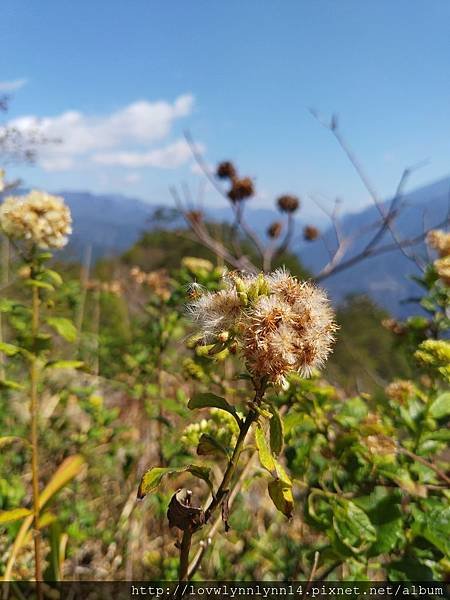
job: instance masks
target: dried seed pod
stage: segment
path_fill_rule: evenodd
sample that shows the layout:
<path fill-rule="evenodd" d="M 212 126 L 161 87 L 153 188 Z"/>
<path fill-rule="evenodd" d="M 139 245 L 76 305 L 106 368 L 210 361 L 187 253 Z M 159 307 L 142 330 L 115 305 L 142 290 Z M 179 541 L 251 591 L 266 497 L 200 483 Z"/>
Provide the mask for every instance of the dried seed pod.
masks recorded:
<path fill-rule="evenodd" d="M 202 508 L 191 506 L 192 491 L 187 489 L 181 488 L 173 495 L 168 507 L 167 516 L 169 523 L 169 527 L 176 527 L 183 531 L 194 531 L 201 527 L 205 522 L 205 515 Z"/>
<path fill-rule="evenodd" d="M 267 232 L 268 237 L 272 238 L 273 239 L 277 239 L 281 235 L 282 229 L 282 223 L 280 222 L 274 222 L 268 227 Z"/>
<path fill-rule="evenodd" d="M 303 232 L 303 236 L 305 241 L 313 241 L 317 239 L 319 235 L 319 230 L 315 227 L 310 225 L 306 225 L 308 226 L 305 226 Z"/>
<path fill-rule="evenodd" d="M 246 199 L 254 195 L 254 188 L 253 181 L 248 177 L 239 179 L 235 178 L 233 181 L 232 186 L 228 194 L 229 199 L 233 202 L 238 202 Z"/>
<path fill-rule="evenodd" d="M 293 213 L 299 209 L 300 205 L 300 200 L 296 196 L 290 195 L 283 195 L 278 198 L 277 203 L 278 207 L 281 212 L 289 213 Z"/>
<path fill-rule="evenodd" d="M 237 173 L 235 168 L 232 162 L 228 161 L 223 161 L 218 164 L 216 171 L 216 176 L 221 179 L 232 179 L 236 177 Z"/>

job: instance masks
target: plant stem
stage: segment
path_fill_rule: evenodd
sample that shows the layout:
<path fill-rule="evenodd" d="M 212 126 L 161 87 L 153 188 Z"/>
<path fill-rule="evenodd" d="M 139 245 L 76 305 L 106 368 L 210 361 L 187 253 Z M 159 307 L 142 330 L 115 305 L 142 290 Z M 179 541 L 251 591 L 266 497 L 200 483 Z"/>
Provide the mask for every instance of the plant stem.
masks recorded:
<path fill-rule="evenodd" d="M 35 577 L 37 584 L 37 595 L 39 600 L 42 598 L 42 591 L 40 583 L 42 578 L 41 540 L 39 526 L 40 507 L 39 502 L 39 465 L 38 442 L 38 418 L 39 410 L 38 387 L 38 364 L 35 347 L 30 359 L 30 382 L 31 386 L 30 395 L 31 440 L 32 454 L 32 465 L 33 513 L 34 538 L 35 560 Z M 40 306 L 39 289 L 33 286 L 32 291 L 32 334 L 33 344 L 35 344 L 39 328 L 39 312 Z"/>
<path fill-rule="evenodd" d="M 179 581 L 181 582 L 188 581 L 189 557 L 190 550 L 191 546 L 192 536 L 192 531 L 188 529 L 184 531 L 180 547 L 180 553 L 179 576 Z"/>
<path fill-rule="evenodd" d="M 207 522 L 213 513 L 221 503 L 223 499 L 228 491 L 228 487 L 237 467 L 246 437 L 253 423 L 257 420 L 258 414 L 254 408 L 251 408 L 242 426 L 231 458 L 229 462 L 221 483 L 216 494 L 212 499 L 205 512 L 205 522 Z M 258 406 L 261 402 L 265 392 L 266 386 L 265 384 L 256 385 L 254 404 Z"/>
<path fill-rule="evenodd" d="M 244 422 L 241 426 L 239 435 L 234 450 L 216 494 L 214 495 L 205 511 L 205 523 L 207 523 L 215 511 L 222 503 L 229 491 L 229 486 L 238 465 L 240 456 L 248 433 L 252 425 L 258 419 L 258 414 L 256 407 L 260 405 L 267 387 L 267 383 L 263 381 L 255 381 L 255 395 L 253 403 L 255 407 L 250 409 Z M 184 531 L 180 549 L 179 582 L 186 581 L 193 575 L 189 573 L 189 554 L 191 546 L 192 534 L 192 530 Z M 198 561 L 196 568 L 200 565 Z"/>

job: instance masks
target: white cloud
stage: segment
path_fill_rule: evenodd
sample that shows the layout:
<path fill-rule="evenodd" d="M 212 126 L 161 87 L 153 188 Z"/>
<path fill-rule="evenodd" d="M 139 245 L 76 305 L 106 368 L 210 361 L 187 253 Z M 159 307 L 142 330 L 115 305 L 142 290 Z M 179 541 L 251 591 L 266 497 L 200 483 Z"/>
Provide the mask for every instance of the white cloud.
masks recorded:
<path fill-rule="evenodd" d="M 90 116 L 78 111 L 71 110 L 52 117 L 23 116 L 12 121 L 8 124 L 23 131 L 39 130 L 46 138 L 59 140 L 58 144 L 50 144 L 41 149 L 39 163 L 45 170 L 52 171 L 73 169 L 77 163 L 93 160 L 98 164 L 109 165 L 120 165 L 133 168 L 147 166 L 170 168 L 176 167 L 189 159 L 188 149 L 182 139 L 164 147 L 147 150 L 148 146 L 164 140 L 168 137 L 175 121 L 180 118 L 188 116 L 192 112 L 194 101 L 193 95 L 187 94 L 178 97 L 173 103 L 164 101 L 150 102 L 143 100 L 132 103 L 106 116 Z"/>
<path fill-rule="evenodd" d="M 180 139 L 164 147 L 145 152 L 118 152 L 98 154 L 93 156 L 93 160 L 99 164 L 114 166 L 119 166 L 135 168 L 143 167 L 174 168 L 178 167 L 185 163 L 192 157 L 192 153 L 187 143 L 184 139 Z M 198 151 L 203 152 L 205 147 L 198 145 Z"/>
<path fill-rule="evenodd" d="M 10 81 L 0 81 L 0 93 L 8 93 L 16 91 L 23 87 L 27 84 L 27 79 L 23 78 L 19 79 Z"/>

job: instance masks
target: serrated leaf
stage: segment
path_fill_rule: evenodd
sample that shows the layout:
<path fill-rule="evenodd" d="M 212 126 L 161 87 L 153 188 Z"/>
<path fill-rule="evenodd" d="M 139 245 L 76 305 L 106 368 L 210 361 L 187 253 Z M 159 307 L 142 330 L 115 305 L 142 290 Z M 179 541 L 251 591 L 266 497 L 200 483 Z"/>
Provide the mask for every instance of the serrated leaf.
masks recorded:
<path fill-rule="evenodd" d="M 4 511 L 0 511 L 0 525 L 20 520 L 32 514 L 30 510 L 25 508 L 18 508 L 10 510 Z"/>
<path fill-rule="evenodd" d="M 197 448 L 197 453 L 199 456 L 216 455 L 228 457 L 228 453 L 224 446 L 213 437 L 207 434 L 202 434 L 199 441 Z"/>
<path fill-rule="evenodd" d="M 270 446 L 272 453 L 278 456 L 281 452 L 283 447 L 283 424 L 279 412 L 276 407 L 272 406 L 271 405 L 270 410 L 272 414 L 269 425 L 270 429 Z"/>
<path fill-rule="evenodd" d="M 189 472 L 193 475 L 205 481 L 211 490 L 212 492 L 212 484 L 209 477 L 210 469 L 199 465 L 191 465 L 183 467 L 154 467 L 148 470 L 142 477 L 139 486 L 137 494 L 138 499 L 142 499 L 148 494 L 154 491 L 159 487 L 164 477 L 168 475 L 177 474 L 185 472 Z"/>
<path fill-rule="evenodd" d="M 240 427 L 241 421 L 234 406 L 230 405 L 225 399 L 221 397 L 211 393 L 201 393 L 195 395 L 189 400 L 188 405 L 188 409 L 211 408 L 217 408 L 225 411 L 231 414 L 235 418 Z"/>
<path fill-rule="evenodd" d="M 77 338 L 77 330 L 73 323 L 69 319 L 62 317 L 49 317 L 46 321 L 48 325 L 54 329 L 59 335 L 69 342 L 74 342 Z"/>
<path fill-rule="evenodd" d="M 270 450 L 267 444 L 264 432 L 261 427 L 262 426 L 257 425 L 255 433 L 255 439 L 258 452 L 259 460 L 262 467 L 266 469 L 272 474 L 274 473 L 275 469 L 275 462 Z"/>
<path fill-rule="evenodd" d="M 294 505 L 292 491 L 292 486 L 288 484 L 280 479 L 275 479 L 277 480 L 269 481 L 268 488 L 269 495 L 277 509 L 288 518 L 292 518 Z"/>
<path fill-rule="evenodd" d="M 437 419 L 450 415 L 450 392 L 445 392 L 437 397 L 432 403 L 428 411 L 431 416 Z"/>

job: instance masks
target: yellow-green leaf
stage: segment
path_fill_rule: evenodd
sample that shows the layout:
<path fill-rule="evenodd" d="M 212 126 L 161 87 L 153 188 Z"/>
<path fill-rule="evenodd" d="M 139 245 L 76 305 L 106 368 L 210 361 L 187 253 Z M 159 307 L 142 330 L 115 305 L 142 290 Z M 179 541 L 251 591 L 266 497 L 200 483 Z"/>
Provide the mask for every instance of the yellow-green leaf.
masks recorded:
<path fill-rule="evenodd" d="M 268 470 L 272 475 L 275 470 L 275 462 L 270 450 L 268 446 L 266 441 L 264 432 L 261 427 L 258 425 L 255 432 L 255 439 L 261 466 Z"/>
<path fill-rule="evenodd" d="M 205 481 L 212 491 L 212 485 L 209 477 L 210 469 L 200 465 L 191 465 L 183 467 L 153 467 L 146 472 L 141 479 L 137 494 L 138 499 L 142 499 L 148 494 L 156 490 L 160 484 L 164 476 L 185 472 L 189 472 L 193 475 Z"/>
<path fill-rule="evenodd" d="M 79 474 L 84 464 L 84 459 L 79 455 L 74 455 L 64 460 L 40 495 L 39 502 L 41 508 L 63 487 L 71 480 Z"/>
<path fill-rule="evenodd" d="M 84 361 L 68 360 L 59 360 L 61 361 L 56 361 L 47 363 L 46 368 L 65 369 L 76 369 L 80 368 L 84 365 Z"/>
<path fill-rule="evenodd" d="M 59 335 L 65 339 L 70 342 L 74 342 L 77 337 L 77 330 L 73 323 L 69 319 L 62 317 L 48 317 L 47 320 L 47 324 L 53 328 Z"/>
<path fill-rule="evenodd" d="M 269 495 L 277 509 L 288 518 L 292 518 L 293 510 L 294 506 L 292 490 L 292 486 L 280 479 L 277 479 L 269 482 L 268 487 Z"/>
<path fill-rule="evenodd" d="M 0 511 L 0 524 L 4 524 L 16 521 L 28 516 L 31 514 L 31 510 L 24 508 L 18 508 L 10 510 L 4 511 Z"/>
<path fill-rule="evenodd" d="M 269 411 L 273 414 L 270 420 L 270 447 L 273 453 L 278 456 L 281 452 L 283 447 L 283 426 L 281 418 L 279 412 L 275 406 L 271 406 Z"/>
<path fill-rule="evenodd" d="M 8 356 L 13 356 L 21 352 L 23 350 L 19 347 L 5 342 L 0 342 L 0 352 L 2 352 Z"/>

